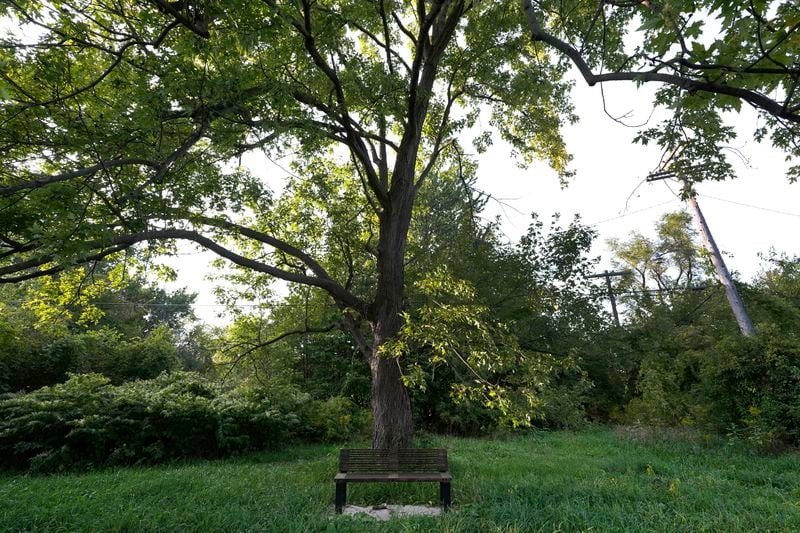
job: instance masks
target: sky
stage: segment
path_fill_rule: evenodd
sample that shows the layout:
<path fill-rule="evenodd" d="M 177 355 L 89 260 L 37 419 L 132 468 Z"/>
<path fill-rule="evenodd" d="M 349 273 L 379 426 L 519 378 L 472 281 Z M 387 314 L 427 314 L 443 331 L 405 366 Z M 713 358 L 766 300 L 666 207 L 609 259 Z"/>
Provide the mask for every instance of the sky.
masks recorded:
<path fill-rule="evenodd" d="M 479 186 L 504 200 L 491 206 L 492 212 L 502 217 L 507 235 L 514 240 L 525 231 L 531 210 L 546 220 L 553 212 L 560 212 L 564 221 L 577 213 L 600 233 L 592 253 L 602 256 L 601 267 L 610 266 L 606 240 L 614 237 L 624 239 L 633 231 L 653 235 L 656 222 L 663 214 L 685 208 L 685 204 L 674 195 L 680 188 L 676 182 L 645 182 L 646 175 L 657 168 L 661 155 L 660 148 L 632 144 L 638 129 L 624 126 L 605 115 L 600 87 L 589 87 L 580 79 L 572 93 L 580 123 L 568 127 L 564 133 L 568 147 L 574 156 L 573 167 L 578 173 L 563 190 L 554 173 L 543 166 L 521 171 L 500 148 L 481 158 Z M 743 114 L 730 116 L 739 136 L 730 146 L 740 155 L 730 152 L 729 157 L 737 175 L 736 179 L 719 182 L 705 182 L 696 186 L 697 198 L 714 238 L 726 257 L 729 269 L 748 279 L 759 271 L 761 263 L 757 254 L 767 252 L 771 247 L 792 255 L 800 253 L 800 184 L 791 184 L 786 177 L 787 163 L 782 152 L 752 139 L 757 117 L 752 110 L 743 108 Z M 633 113 L 625 121 L 636 126 L 647 120 L 652 110 L 650 103 L 654 85 L 638 89 L 628 82 L 605 85 L 606 107 L 612 116 Z"/>
<path fill-rule="evenodd" d="M 509 147 L 499 140 L 484 154 L 479 155 L 478 188 L 493 196 L 484 213 L 485 218 L 501 217 L 502 230 L 510 241 L 515 241 L 526 231 L 532 211 L 546 221 L 555 213 L 560 213 L 563 224 L 578 214 L 599 233 L 592 251 L 592 257 L 600 257 L 598 271 L 611 267 L 611 257 L 605 242 L 611 238 L 625 239 L 634 231 L 653 236 L 656 222 L 663 214 L 686 208 L 674 193 L 680 189 L 675 182 L 645 182 L 646 175 L 657 168 L 661 155 L 661 149 L 632 144 L 638 128 L 627 127 L 613 120 L 603 111 L 603 97 L 599 87 L 590 87 L 578 78 L 572 98 L 581 121 L 564 129 L 566 143 L 574 158 L 572 167 L 577 173 L 563 189 L 555 173 L 542 162 L 521 170 L 511 157 Z M 771 248 L 792 255 L 800 254 L 800 184 L 791 184 L 786 177 L 787 163 L 781 151 L 751 140 L 757 117 L 753 111 L 744 108 L 742 114 L 729 117 L 737 127 L 738 138 L 731 146 L 730 159 L 738 177 L 722 182 L 705 182 L 696 186 L 697 198 L 712 233 L 725 258 L 729 270 L 746 280 L 756 275 L 764 264 L 758 255 L 768 253 Z M 205 277 L 213 270 L 207 264 L 215 256 L 208 252 L 197 252 L 187 245 L 183 254 L 170 262 L 180 274 L 173 287 L 185 286 L 198 293 L 196 312 L 201 319 L 218 325 L 225 322 L 224 308 L 218 304 Z M 604 87 L 606 107 L 610 116 L 624 116 L 627 124 L 640 125 L 651 116 L 654 85 L 637 88 L 630 83 L 618 82 Z M 283 170 L 254 157 L 248 163 L 271 182 L 279 183 Z M 656 116 L 650 118 L 650 124 L 656 124 Z"/>

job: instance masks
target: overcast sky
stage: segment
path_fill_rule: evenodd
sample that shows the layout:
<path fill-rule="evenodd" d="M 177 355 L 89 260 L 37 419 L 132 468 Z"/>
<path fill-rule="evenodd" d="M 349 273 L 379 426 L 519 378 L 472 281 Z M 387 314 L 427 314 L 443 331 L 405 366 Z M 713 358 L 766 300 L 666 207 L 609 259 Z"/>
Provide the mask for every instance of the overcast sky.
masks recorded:
<path fill-rule="evenodd" d="M 631 143 L 638 130 L 618 124 L 603 112 L 603 103 L 599 87 L 588 87 L 581 79 L 574 89 L 576 109 L 581 121 L 564 132 L 568 145 L 575 158 L 576 177 L 562 190 L 555 175 L 543 165 L 529 170 L 519 170 L 501 149 L 481 158 L 480 186 L 500 198 L 515 209 L 496 204 L 490 208 L 503 216 L 508 237 L 515 238 L 525 229 L 529 212 L 535 211 L 545 218 L 558 211 L 564 220 L 578 213 L 601 233 L 594 250 L 607 263 L 608 255 L 605 240 L 612 237 L 625 238 L 631 231 L 650 232 L 661 215 L 685 206 L 671 191 L 679 192 L 675 182 L 642 182 L 659 163 L 661 152 L 656 146 L 646 147 Z M 767 252 L 771 246 L 793 255 L 800 253 L 800 184 L 790 184 L 786 177 L 787 164 L 783 153 L 767 144 L 759 144 L 752 140 L 756 117 L 753 111 L 743 108 L 742 115 L 732 117 L 740 136 L 731 146 L 748 158 L 747 163 L 731 152 L 729 157 L 739 177 L 724 182 L 702 183 L 697 186 L 698 200 L 719 247 L 728 254 L 729 267 L 747 279 L 759 270 L 758 252 Z M 617 116 L 633 112 L 625 121 L 630 124 L 641 124 L 651 113 L 651 91 L 655 86 L 638 90 L 629 83 L 616 83 L 605 86 L 606 103 L 610 114 Z M 655 116 L 649 123 L 656 124 Z"/>

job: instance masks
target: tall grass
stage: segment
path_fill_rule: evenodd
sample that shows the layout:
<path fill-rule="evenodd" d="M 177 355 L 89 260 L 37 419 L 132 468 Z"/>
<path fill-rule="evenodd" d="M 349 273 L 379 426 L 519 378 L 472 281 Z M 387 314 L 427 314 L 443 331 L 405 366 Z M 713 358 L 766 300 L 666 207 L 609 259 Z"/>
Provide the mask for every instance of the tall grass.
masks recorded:
<path fill-rule="evenodd" d="M 794 452 L 776 456 L 755 456 L 746 450 L 714 442 L 644 438 L 603 428 L 578 432 L 544 432 L 499 439 L 470 439 L 423 437 L 419 445 L 449 447 L 453 477 L 454 510 L 443 517 L 413 517 L 378 523 L 367 517 L 334 516 L 332 479 L 337 463 L 337 448 L 329 445 L 305 446 L 225 460 L 43 476 L 7 474 L 0 476 L 0 531 L 555 531 L 593 530 L 608 531 L 800 531 L 800 455 Z M 435 503 L 439 488 L 433 484 L 366 484 L 349 486 L 349 503 L 364 505 L 383 503 Z"/>

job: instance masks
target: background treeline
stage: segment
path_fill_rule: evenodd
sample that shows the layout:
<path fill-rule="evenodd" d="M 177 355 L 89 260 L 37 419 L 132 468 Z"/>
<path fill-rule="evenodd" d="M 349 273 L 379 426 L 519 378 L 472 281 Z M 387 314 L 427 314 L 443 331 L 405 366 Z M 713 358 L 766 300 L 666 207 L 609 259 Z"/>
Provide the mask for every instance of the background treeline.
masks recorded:
<path fill-rule="evenodd" d="M 716 284 L 685 212 L 667 214 L 650 237 L 635 233 L 626 240 L 610 242 L 618 269 L 632 272 L 615 280 L 623 324 L 617 328 L 605 306 L 605 285 L 586 277 L 597 271 L 597 260 L 589 256 L 596 233 L 576 219 L 564 225 L 557 217 L 547 225 L 535 217 L 523 238 L 510 244 L 495 221 L 480 218 L 488 198 L 472 191 L 469 179 L 434 176 L 419 206 L 410 241 L 405 326 L 399 338 L 386 348 L 386 357 L 398 357 L 412 395 L 416 426 L 425 430 L 466 435 L 486 434 L 508 427 L 575 427 L 587 421 L 688 427 L 735 436 L 767 448 L 800 443 L 800 258 L 770 253 L 759 276 L 738 286 L 760 334 L 753 339 L 740 336 L 721 288 Z M 223 297 L 261 302 L 261 307 L 234 308 L 233 323 L 221 329 L 200 325 L 192 311 L 193 293 L 165 291 L 129 257 L 108 264 L 76 270 L 49 280 L 0 287 L 0 461 L 6 466 L 53 470 L 81 465 L 126 464 L 196 456 L 211 457 L 298 440 L 345 440 L 369 430 L 369 370 L 352 337 L 341 329 L 343 316 L 321 293 L 303 286 L 276 295 L 272 286 L 246 272 L 229 271 Z M 338 246 L 341 235 L 305 228 L 325 245 L 328 270 L 354 281 L 370 257 L 370 234 L 350 226 L 347 238 L 361 239 L 362 247 Z M 347 199 L 311 189 L 295 192 L 307 197 L 325 193 L 325 207 L 347 211 Z M 288 223 L 310 223 L 308 213 L 286 214 Z"/>

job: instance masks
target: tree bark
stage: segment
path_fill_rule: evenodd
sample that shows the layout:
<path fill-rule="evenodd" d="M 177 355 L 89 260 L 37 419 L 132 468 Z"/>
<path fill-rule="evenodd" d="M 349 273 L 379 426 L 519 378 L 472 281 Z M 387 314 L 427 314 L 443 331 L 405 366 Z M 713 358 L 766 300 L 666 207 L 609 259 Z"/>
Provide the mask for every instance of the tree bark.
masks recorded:
<path fill-rule="evenodd" d="M 381 354 L 382 345 L 397 335 L 401 328 L 405 277 L 405 251 L 413 201 L 413 194 L 401 195 L 402 201 L 395 204 L 394 217 L 390 206 L 382 215 L 377 253 L 378 280 L 375 300 L 370 310 L 370 320 L 373 330 L 372 352 L 369 356 L 371 375 L 371 403 L 373 415 L 373 447 L 395 449 L 412 447 L 413 428 L 410 399 L 402 379 L 400 360 Z"/>
<path fill-rule="evenodd" d="M 412 446 L 413 438 L 413 428 L 410 399 L 407 391 L 402 381 L 402 376 L 398 360 L 394 358 L 380 355 L 377 347 L 369 362 L 372 377 L 371 398 L 371 403 L 373 415 L 373 448 L 384 448 L 393 449 L 408 448 Z"/>

